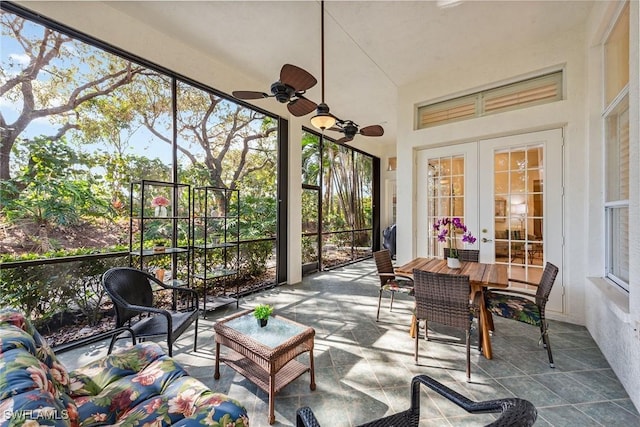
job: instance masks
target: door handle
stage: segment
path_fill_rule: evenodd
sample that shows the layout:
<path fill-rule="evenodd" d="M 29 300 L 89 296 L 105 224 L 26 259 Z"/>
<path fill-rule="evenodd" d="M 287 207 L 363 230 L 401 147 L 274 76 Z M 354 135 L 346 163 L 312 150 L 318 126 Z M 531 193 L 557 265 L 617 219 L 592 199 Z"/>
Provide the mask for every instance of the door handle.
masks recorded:
<path fill-rule="evenodd" d="M 483 243 L 492 242 L 493 240 L 485 238 L 482 238 L 481 240 Z"/>

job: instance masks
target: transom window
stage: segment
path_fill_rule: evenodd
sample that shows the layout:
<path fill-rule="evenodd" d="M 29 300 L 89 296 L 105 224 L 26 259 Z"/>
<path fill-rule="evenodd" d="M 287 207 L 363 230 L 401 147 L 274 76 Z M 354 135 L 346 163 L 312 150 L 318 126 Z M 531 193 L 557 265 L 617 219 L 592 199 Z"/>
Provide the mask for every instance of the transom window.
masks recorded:
<path fill-rule="evenodd" d="M 562 70 L 553 73 L 474 93 L 469 95 L 418 107 L 417 114 L 417 128 L 420 129 L 472 118 L 553 102 L 562 99 Z"/>

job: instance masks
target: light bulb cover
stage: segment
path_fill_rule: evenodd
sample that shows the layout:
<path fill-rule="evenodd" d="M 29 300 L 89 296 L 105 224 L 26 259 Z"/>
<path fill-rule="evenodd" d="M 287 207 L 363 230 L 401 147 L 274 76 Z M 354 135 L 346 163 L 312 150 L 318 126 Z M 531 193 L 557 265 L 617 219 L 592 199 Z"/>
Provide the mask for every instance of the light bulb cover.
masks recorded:
<path fill-rule="evenodd" d="M 317 109 L 317 114 L 311 118 L 311 124 L 318 129 L 324 130 L 333 126 L 336 122 L 336 118 L 330 114 L 328 105 L 324 103 L 319 103 Z"/>

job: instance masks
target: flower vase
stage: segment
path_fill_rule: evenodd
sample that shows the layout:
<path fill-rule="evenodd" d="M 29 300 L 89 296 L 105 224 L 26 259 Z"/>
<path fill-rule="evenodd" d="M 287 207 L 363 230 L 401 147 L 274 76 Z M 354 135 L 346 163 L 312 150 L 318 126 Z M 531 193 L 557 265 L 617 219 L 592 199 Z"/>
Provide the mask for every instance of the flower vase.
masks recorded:
<path fill-rule="evenodd" d="M 461 264 L 459 258 L 449 257 L 448 256 L 447 261 L 448 268 L 453 269 L 457 269 L 461 268 Z"/>
<path fill-rule="evenodd" d="M 167 217 L 167 210 L 166 206 L 156 206 L 155 209 L 155 217 Z"/>
<path fill-rule="evenodd" d="M 257 322 L 260 327 L 264 327 L 267 326 L 268 319 L 257 319 Z"/>

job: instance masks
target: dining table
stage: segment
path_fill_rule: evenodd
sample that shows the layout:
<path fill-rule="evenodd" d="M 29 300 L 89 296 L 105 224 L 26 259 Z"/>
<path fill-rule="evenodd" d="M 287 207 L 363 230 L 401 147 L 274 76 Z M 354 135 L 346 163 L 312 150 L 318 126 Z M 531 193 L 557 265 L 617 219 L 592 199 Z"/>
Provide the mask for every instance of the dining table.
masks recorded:
<path fill-rule="evenodd" d="M 492 359 L 492 352 L 489 328 L 489 318 L 490 314 L 486 307 L 483 295 L 483 290 L 488 287 L 497 288 L 508 288 L 508 266 L 505 264 L 499 264 L 461 261 L 461 268 L 449 268 L 448 264 L 446 259 L 436 258 L 418 257 L 403 265 L 395 268 L 395 272 L 412 276 L 414 269 L 430 272 L 457 275 L 468 275 L 471 288 L 470 301 L 478 301 L 479 313 L 479 326 L 482 332 L 482 353 L 488 359 Z M 417 333 L 417 331 L 412 331 L 412 333 Z"/>

